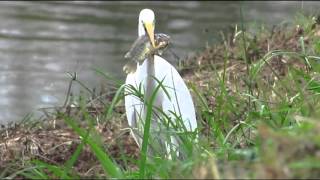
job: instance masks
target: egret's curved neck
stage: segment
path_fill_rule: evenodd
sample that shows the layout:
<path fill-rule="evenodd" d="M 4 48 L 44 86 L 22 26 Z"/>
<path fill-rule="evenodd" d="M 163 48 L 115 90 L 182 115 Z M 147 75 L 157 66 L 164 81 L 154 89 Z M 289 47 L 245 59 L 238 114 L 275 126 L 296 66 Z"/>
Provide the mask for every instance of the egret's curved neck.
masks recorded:
<path fill-rule="evenodd" d="M 152 93 L 155 88 L 155 80 L 153 79 L 155 76 L 155 72 L 154 59 L 154 55 L 150 56 L 149 56 L 147 60 L 147 77 L 146 81 L 147 83 L 145 96 L 147 101 L 149 101 L 151 97 Z"/>

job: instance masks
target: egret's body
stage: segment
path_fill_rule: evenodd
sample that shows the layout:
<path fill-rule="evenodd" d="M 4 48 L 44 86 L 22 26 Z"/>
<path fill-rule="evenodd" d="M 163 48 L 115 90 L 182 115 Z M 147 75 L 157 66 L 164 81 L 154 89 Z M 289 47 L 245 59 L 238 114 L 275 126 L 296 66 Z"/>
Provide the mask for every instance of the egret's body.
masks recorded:
<path fill-rule="evenodd" d="M 187 131 L 194 131 L 197 127 L 194 105 L 189 91 L 182 78 L 174 67 L 164 59 L 156 55 L 155 55 L 145 60 L 141 65 L 137 64 L 137 70 L 133 73 L 128 74 L 126 80 L 126 84 L 133 85 L 137 90 L 140 84 L 143 86 L 144 99 L 147 103 L 150 98 L 152 93 L 158 84 L 154 77 L 160 81 L 163 80 L 163 84 L 166 89 L 169 96 L 169 98 L 161 87 L 158 92 L 153 106 L 161 110 L 174 121 L 176 118 L 174 114 L 180 116 Z M 132 127 L 134 137 L 140 148 L 142 143 L 143 128 L 139 128 L 139 126 L 141 127 L 146 116 L 146 108 L 142 100 L 134 95 L 127 95 L 125 98 L 125 108 L 129 126 Z M 148 34 L 154 46 L 154 15 L 152 10 L 145 9 L 140 12 L 139 19 L 139 27 L 138 25 L 139 36 Z M 154 113 L 152 117 L 151 128 L 150 130 L 153 135 L 157 136 L 161 139 L 163 135 L 155 135 L 155 129 L 163 127 L 161 120 L 158 113 Z M 171 137 L 172 143 L 177 144 L 177 140 L 173 137 Z M 167 142 L 160 142 L 161 145 L 169 143 Z M 134 130 L 138 128 L 138 131 Z"/>

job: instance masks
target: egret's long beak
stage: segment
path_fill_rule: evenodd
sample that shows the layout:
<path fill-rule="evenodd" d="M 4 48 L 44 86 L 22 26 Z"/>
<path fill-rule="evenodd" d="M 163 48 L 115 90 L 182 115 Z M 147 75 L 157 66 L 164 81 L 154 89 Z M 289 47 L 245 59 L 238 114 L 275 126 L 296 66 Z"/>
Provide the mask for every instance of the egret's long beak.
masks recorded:
<path fill-rule="evenodd" d="M 145 22 L 144 24 L 146 32 L 149 37 L 150 40 L 153 47 L 155 48 L 154 32 L 154 24 L 149 22 Z"/>

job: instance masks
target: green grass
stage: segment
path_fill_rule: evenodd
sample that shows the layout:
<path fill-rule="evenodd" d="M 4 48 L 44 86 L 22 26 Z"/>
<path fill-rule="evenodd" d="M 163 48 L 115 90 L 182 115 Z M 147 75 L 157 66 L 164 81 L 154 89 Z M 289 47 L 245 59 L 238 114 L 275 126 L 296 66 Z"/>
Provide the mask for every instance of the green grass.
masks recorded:
<path fill-rule="evenodd" d="M 198 127 L 196 133 L 181 133 L 185 128 L 180 121 L 179 115 L 172 112 L 177 118 L 173 119 L 161 112 L 167 127 L 172 127 L 166 130 L 167 134 L 178 136 L 182 142 L 178 149 L 183 158 L 176 157 L 172 152 L 172 160 L 163 157 L 163 153 L 156 151 L 153 155 L 148 154 L 148 149 L 156 145 L 153 136 L 157 136 L 151 132 L 151 120 L 153 108 L 153 102 L 158 91 L 167 88 L 161 85 L 161 80 L 157 80 L 159 84 L 147 103 L 147 114 L 145 120 L 142 147 L 138 159 L 126 156 L 120 148 L 120 158 L 113 157 L 109 152 L 109 146 L 103 143 L 101 135 L 94 129 L 97 125 L 96 115 L 90 114 L 84 101 L 79 101 L 80 107 L 79 111 L 87 126 L 79 126 L 82 121 L 65 113 L 58 114 L 65 122 L 82 140 L 69 158 L 61 165 L 53 164 L 36 159 L 32 159 L 25 162 L 23 167 L 9 167 L 0 174 L 1 178 L 14 178 L 18 176 L 31 179 L 68 178 L 77 178 L 85 176 L 73 168 L 85 147 L 89 148 L 99 163 L 101 170 L 90 176 L 100 178 L 242 178 L 320 178 L 319 158 L 320 146 L 320 64 L 319 47 L 320 37 L 314 35 L 314 31 L 319 30 L 313 28 L 312 17 L 299 14 L 296 21 L 304 30 L 304 34 L 294 35 L 295 31 L 288 30 L 284 27 L 279 28 L 286 37 L 295 40 L 295 49 L 290 49 L 291 45 L 285 45 L 272 49 L 282 42 L 275 38 L 266 38 L 269 34 L 264 30 L 258 31 L 254 34 L 248 32 L 242 27 L 240 32 L 231 48 L 230 42 L 224 41 L 221 46 L 223 50 L 219 68 L 209 61 L 207 65 L 202 65 L 195 70 L 194 78 L 199 78 L 202 82 L 192 81 L 188 83 L 196 108 Z M 123 106 L 124 90 L 128 89 L 128 94 L 132 94 L 143 100 L 143 95 L 141 87 L 137 89 L 114 80 L 118 89 L 112 101 L 104 103 L 104 110 L 98 115 L 102 122 L 119 124 L 121 119 L 126 119 L 125 114 L 114 111 L 117 107 Z M 273 46 L 267 51 L 260 52 L 262 41 L 256 40 L 254 36 L 265 39 Z M 100 70 L 95 71 L 108 81 L 110 77 Z M 133 164 L 137 168 L 130 168 L 128 164 Z M 303 37 L 308 37 L 309 41 L 304 41 Z M 232 64 L 239 69 L 231 69 Z M 258 55 L 253 54 L 259 51 Z M 200 86 L 201 83 L 207 86 Z"/>

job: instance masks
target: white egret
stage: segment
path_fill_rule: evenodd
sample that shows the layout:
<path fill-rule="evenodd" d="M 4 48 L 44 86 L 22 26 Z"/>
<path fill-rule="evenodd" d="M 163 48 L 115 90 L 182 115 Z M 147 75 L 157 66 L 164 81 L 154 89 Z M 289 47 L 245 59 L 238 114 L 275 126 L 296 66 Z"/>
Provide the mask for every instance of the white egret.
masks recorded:
<path fill-rule="evenodd" d="M 137 90 L 141 83 L 145 93 L 145 98 L 149 99 L 158 82 L 153 77 L 159 80 L 163 80 L 163 85 L 165 86 L 169 96 L 160 88 L 157 95 L 155 102 L 153 105 L 161 109 L 163 112 L 174 120 L 176 118 L 172 112 L 174 112 L 180 116 L 187 131 L 192 133 L 197 127 L 195 111 L 191 95 L 185 83 L 177 71 L 171 64 L 161 57 L 154 55 L 154 56 L 145 60 L 141 65 L 137 64 L 137 70 L 133 73 L 128 74 L 126 80 L 126 85 L 133 85 Z M 126 114 L 129 126 L 133 129 L 132 133 L 135 140 L 141 149 L 142 141 L 143 129 L 140 129 L 138 133 L 134 130 L 141 126 L 141 120 L 143 121 L 146 116 L 146 110 L 142 100 L 132 94 L 125 95 L 125 106 Z M 148 35 L 153 46 L 155 46 L 154 38 L 155 20 L 155 16 L 153 11 L 149 9 L 142 9 L 139 14 L 138 31 L 138 36 Z M 150 131 L 158 125 L 159 121 L 156 116 L 153 116 Z M 177 144 L 177 141 L 171 138 L 172 144 Z M 169 144 L 166 141 L 166 146 Z"/>

